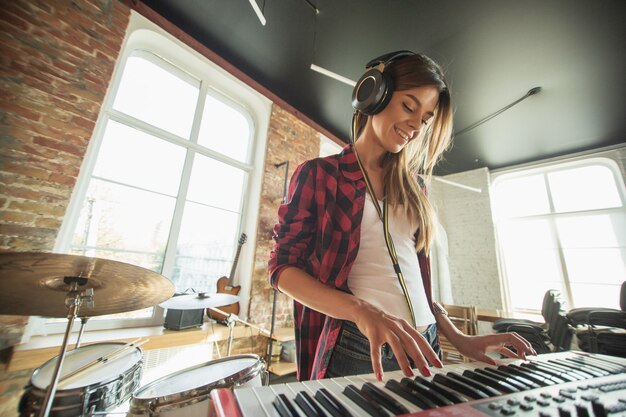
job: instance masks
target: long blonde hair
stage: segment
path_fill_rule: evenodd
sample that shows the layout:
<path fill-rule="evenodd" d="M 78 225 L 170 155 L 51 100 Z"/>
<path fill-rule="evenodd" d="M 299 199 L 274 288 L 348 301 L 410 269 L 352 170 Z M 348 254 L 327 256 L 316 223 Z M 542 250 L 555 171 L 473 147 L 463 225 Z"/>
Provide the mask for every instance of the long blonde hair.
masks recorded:
<path fill-rule="evenodd" d="M 411 223 L 412 227 L 417 227 L 416 251 L 429 252 L 434 240 L 437 221 L 435 211 L 426 194 L 425 187 L 430 182 L 434 168 L 444 152 L 451 145 L 453 111 L 450 90 L 444 74 L 439 65 L 423 54 L 418 54 L 393 61 L 385 68 L 385 72 L 389 72 L 394 80 L 394 92 L 425 86 L 433 86 L 439 90 L 439 98 L 432 122 L 427 129 L 422 130 L 418 137 L 405 146 L 398 154 L 388 153 L 383 157 L 383 179 L 389 204 L 394 210 L 401 206 Z M 355 116 L 356 130 L 356 138 L 360 135 L 369 117 L 357 111 Z"/>

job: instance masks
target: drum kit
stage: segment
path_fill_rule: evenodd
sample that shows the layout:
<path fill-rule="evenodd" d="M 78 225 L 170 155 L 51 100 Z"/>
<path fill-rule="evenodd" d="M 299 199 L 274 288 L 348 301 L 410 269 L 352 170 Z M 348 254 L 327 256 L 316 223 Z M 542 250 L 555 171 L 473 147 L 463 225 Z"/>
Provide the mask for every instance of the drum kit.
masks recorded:
<path fill-rule="evenodd" d="M 86 321 L 90 317 L 133 311 L 158 305 L 170 309 L 188 309 L 211 308 L 222 314 L 218 307 L 238 302 L 238 297 L 230 294 L 197 294 L 174 297 L 174 285 L 162 275 L 140 267 L 116 261 L 83 256 L 33 252 L 0 252 L 0 314 L 38 316 L 57 318 L 67 317 L 68 322 L 59 354 L 45 363 L 34 371 L 22 397 L 19 408 L 20 417 L 81 417 L 101 415 L 114 415 L 108 412 L 130 400 L 127 417 L 186 417 L 207 416 L 210 408 L 209 392 L 216 388 L 228 388 L 238 386 L 259 386 L 267 382 L 266 363 L 256 354 L 230 355 L 235 321 L 263 330 L 232 315 L 227 320 L 230 330 L 228 345 L 228 356 L 178 371 L 142 386 L 143 356 L 140 339 L 127 343 L 97 343 L 79 346 Z M 81 326 L 74 349 L 68 351 L 68 341 L 76 318 L 81 318 Z"/>

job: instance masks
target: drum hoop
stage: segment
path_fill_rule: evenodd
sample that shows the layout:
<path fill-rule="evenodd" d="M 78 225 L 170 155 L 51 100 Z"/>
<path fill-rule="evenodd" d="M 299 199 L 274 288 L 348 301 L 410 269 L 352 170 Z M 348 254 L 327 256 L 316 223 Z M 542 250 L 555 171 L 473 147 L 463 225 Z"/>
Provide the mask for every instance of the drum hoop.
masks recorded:
<path fill-rule="evenodd" d="M 202 363 L 173 373 L 160 378 L 140 388 L 136 392 L 156 385 L 172 377 L 183 373 L 210 365 L 240 359 L 254 359 L 257 361 L 251 366 L 233 374 L 215 381 L 211 384 L 171 394 L 150 398 L 137 398 L 133 396 L 131 403 L 131 410 L 136 410 L 156 412 L 179 408 L 182 405 L 191 405 L 195 403 L 203 401 L 208 398 L 211 391 L 217 388 L 229 388 L 243 384 L 251 380 L 262 372 L 266 366 L 264 362 L 257 354 L 241 354 L 222 358 Z"/>
<path fill-rule="evenodd" d="M 121 374 L 111 376 L 110 378 L 105 380 L 96 382 L 92 384 L 83 385 L 78 387 L 67 389 L 58 389 L 57 392 L 66 392 L 81 391 L 93 387 L 99 387 L 110 383 L 116 380 L 121 376 L 127 373 L 134 373 L 138 367 L 143 366 L 143 350 L 139 347 L 133 347 L 140 354 L 139 359 L 137 362 Z M 38 387 L 34 382 L 34 378 L 39 374 L 44 367 L 50 363 L 52 363 L 60 356 L 58 355 L 47 361 L 33 372 L 30 379 L 30 383 L 34 389 L 47 391 L 47 386 L 43 388 Z M 107 342 L 105 343 L 95 343 L 83 346 L 84 347 L 98 345 L 117 345 L 122 346 L 126 343 L 118 342 Z M 77 349 L 72 349 L 68 353 L 73 351 Z"/>

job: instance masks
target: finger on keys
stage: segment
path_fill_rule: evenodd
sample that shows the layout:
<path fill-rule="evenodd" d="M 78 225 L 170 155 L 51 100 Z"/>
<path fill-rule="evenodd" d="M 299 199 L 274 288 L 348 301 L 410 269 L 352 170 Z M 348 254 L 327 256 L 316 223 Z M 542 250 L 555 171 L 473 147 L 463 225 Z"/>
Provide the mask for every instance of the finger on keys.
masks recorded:
<path fill-rule="evenodd" d="M 443 364 L 436 353 L 435 353 L 430 344 L 423 335 L 407 323 L 405 330 L 412 338 L 413 342 L 414 342 L 415 350 L 409 350 L 409 356 L 417 363 L 415 355 L 419 357 L 425 358 L 429 363 L 439 368 L 443 368 Z M 426 362 L 423 366 L 427 366 Z"/>
<path fill-rule="evenodd" d="M 400 368 L 407 377 L 411 377 L 414 376 L 411 366 L 407 357 L 406 347 L 401 343 L 399 338 L 394 337 L 387 341 L 393 352 L 397 362 Z M 421 361 L 424 362 L 423 356 Z"/>
<path fill-rule="evenodd" d="M 377 380 L 382 382 L 384 376 L 382 367 L 381 356 L 381 347 L 377 344 L 370 341 L 370 354 L 371 358 L 372 368 Z"/>

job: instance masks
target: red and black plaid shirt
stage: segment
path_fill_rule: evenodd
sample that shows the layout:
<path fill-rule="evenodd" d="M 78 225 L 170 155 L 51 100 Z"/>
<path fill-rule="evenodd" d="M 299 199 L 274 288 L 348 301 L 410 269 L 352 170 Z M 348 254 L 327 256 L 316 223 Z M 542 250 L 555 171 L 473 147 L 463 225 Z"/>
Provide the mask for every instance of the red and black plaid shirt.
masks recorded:
<path fill-rule="evenodd" d="M 366 189 L 366 185 L 352 148 L 349 144 L 339 154 L 308 161 L 297 167 L 290 183 L 287 202 L 281 205 L 278 212 L 279 221 L 274 230 L 275 244 L 270 256 L 269 265 L 270 282 L 275 289 L 282 270 L 289 266 L 297 267 L 326 284 L 349 293 L 347 278 L 358 252 Z M 298 379 L 303 380 L 323 378 L 339 332 L 341 321 L 327 316 L 294 301 L 294 313 Z M 428 258 L 421 252 L 418 257 L 428 301 L 432 304 L 430 267 Z"/>

